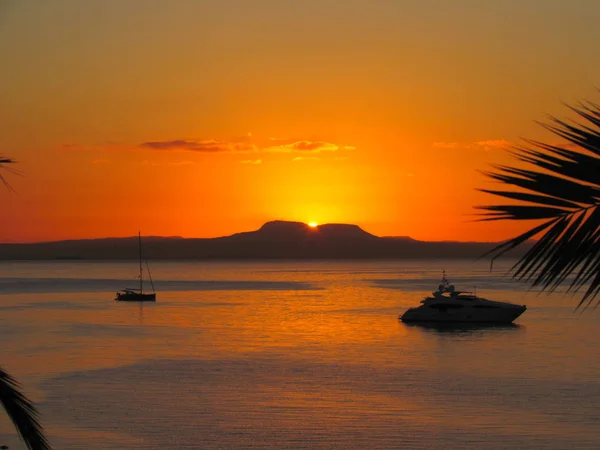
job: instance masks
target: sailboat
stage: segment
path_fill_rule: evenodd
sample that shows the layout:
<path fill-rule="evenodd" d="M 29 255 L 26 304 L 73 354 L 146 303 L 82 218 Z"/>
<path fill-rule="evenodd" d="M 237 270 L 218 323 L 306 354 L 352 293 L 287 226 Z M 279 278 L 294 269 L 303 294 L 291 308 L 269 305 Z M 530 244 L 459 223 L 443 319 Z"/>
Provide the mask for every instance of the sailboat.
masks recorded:
<path fill-rule="evenodd" d="M 142 254 L 141 232 L 138 232 L 139 256 L 139 275 L 140 285 L 139 289 L 135 288 L 128 288 L 116 293 L 116 297 L 115 300 L 120 301 L 156 301 L 156 295 L 149 268 L 146 262 L 148 273 L 153 292 L 151 293 L 143 293 L 143 277 Z"/>

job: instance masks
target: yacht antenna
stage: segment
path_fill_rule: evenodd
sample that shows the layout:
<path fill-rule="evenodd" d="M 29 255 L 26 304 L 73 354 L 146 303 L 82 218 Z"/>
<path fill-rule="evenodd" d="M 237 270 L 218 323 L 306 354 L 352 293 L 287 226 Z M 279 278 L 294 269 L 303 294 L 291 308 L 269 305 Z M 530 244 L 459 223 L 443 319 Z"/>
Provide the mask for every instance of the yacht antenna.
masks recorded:
<path fill-rule="evenodd" d="M 139 255 L 139 269 L 140 289 L 140 294 L 143 294 L 143 277 L 142 256 L 142 252 L 141 235 L 141 231 L 139 231 L 138 234 Z"/>
<path fill-rule="evenodd" d="M 446 272 L 444 268 L 443 272 L 442 281 L 441 279 L 442 284 L 446 285 L 446 287 L 449 283 L 449 282 L 446 276 Z"/>

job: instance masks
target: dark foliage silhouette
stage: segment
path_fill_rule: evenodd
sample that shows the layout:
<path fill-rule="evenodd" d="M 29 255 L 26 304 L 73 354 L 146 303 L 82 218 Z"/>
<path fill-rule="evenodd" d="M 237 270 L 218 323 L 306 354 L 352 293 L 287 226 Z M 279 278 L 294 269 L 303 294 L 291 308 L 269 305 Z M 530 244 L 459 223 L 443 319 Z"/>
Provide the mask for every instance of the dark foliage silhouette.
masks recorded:
<path fill-rule="evenodd" d="M 12 187 L 4 177 L 1 171 L 6 171 L 15 174 L 19 175 L 19 172 L 13 168 L 8 165 L 16 162 L 14 159 L 0 155 L 0 181 L 9 191 L 14 191 Z"/>
<path fill-rule="evenodd" d="M 42 427 L 38 418 L 39 414 L 32 402 L 21 392 L 19 383 L 12 377 L 0 368 L 0 401 L 7 414 L 14 424 L 22 440 L 30 450 L 51 450 L 51 446 L 43 433 Z"/>
<path fill-rule="evenodd" d="M 39 414 L 33 403 L 22 393 L 20 384 L 0 367 L 0 402 L 9 417 L 15 426 L 22 440 L 29 450 L 51 450 L 51 446 L 43 433 L 42 427 L 39 421 Z M 0 156 L 0 169 L 15 173 L 19 173 L 13 169 L 6 166 L 15 162 L 13 159 Z M 7 189 L 12 190 L 12 188 L 8 183 L 0 171 L 0 181 L 4 184 Z"/>
<path fill-rule="evenodd" d="M 512 151 L 516 159 L 527 164 L 526 168 L 506 166 L 494 166 L 495 171 L 484 174 L 517 190 L 480 190 L 484 192 L 520 202 L 516 204 L 481 206 L 476 208 L 486 211 L 482 220 L 533 220 L 537 223 L 528 231 L 496 247 L 485 255 L 495 258 L 535 237 L 540 237 L 535 244 L 511 269 L 513 278 L 530 282 L 532 286 L 551 292 L 561 285 L 568 285 L 568 292 L 585 291 L 577 306 L 587 308 L 594 300 L 600 289 L 600 106 L 590 102 L 568 107 L 578 115 L 581 121 L 566 121 L 551 117 L 549 124 L 540 124 L 567 142 L 563 145 L 554 145 L 526 139 L 525 145 L 516 147 Z"/>

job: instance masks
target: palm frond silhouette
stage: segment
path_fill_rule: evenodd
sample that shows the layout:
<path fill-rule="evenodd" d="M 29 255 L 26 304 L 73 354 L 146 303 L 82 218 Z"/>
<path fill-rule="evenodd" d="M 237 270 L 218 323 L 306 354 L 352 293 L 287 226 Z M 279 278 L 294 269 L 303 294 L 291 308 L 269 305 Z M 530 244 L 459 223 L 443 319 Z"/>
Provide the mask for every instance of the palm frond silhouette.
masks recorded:
<path fill-rule="evenodd" d="M 551 116 L 550 123 L 541 125 L 566 141 L 566 145 L 553 145 L 526 139 L 525 145 L 515 147 L 512 152 L 516 159 L 527 164 L 527 168 L 494 165 L 495 171 L 484 174 L 517 190 L 497 190 L 479 189 L 484 192 L 520 202 L 516 204 L 481 206 L 475 208 L 486 211 L 482 220 L 528 220 L 543 221 L 528 231 L 497 246 L 483 256 L 492 256 L 492 260 L 539 235 L 539 239 L 518 261 L 511 269 L 513 278 L 530 282 L 532 286 L 551 292 L 561 285 L 568 285 L 567 292 L 577 292 L 586 289 L 577 306 L 587 308 L 600 291 L 600 106 L 590 102 L 568 107 L 578 115 L 582 122 L 568 122 Z"/>
<path fill-rule="evenodd" d="M 37 410 L 33 404 L 20 390 L 21 387 L 16 380 L 0 368 L 0 402 L 4 408 L 7 414 L 15 426 L 22 440 L 30 450 L 51 450 L 51 446 L 43 433 L 43 429 L 38 419 L 39 415 Z"/>
<path fill-rule="evenodd" d="M 14 159 L 0 155 L 0 182 L 10 191 L 15 191 L 3 175 L 1 171 L 6 171 L 17 175 L 21 175 L 21 173 L 15 169 L 9 166 L 8 164 L 13 164 L 17 162 Z"/>
<path fill-rule="evenodd" d="M 20 384 L 0 367 L 0 402 L 9 417 L 15 426 L 22 440 L 29 450 L 51 450 L 51 447 L 43 432 L 43 429 L 39 421 L 39 414 L 33 403 L 22 393 Z M 0 155 L 0 170 L 6 170 L 12 173 L 19 173 L 15 170 L 5 165 L 12 164 L 16 162 L 12 159 Z M 0 171 L 0 180 L 8 190 L 12 190 L 12 187 L 8 183 Z"/>

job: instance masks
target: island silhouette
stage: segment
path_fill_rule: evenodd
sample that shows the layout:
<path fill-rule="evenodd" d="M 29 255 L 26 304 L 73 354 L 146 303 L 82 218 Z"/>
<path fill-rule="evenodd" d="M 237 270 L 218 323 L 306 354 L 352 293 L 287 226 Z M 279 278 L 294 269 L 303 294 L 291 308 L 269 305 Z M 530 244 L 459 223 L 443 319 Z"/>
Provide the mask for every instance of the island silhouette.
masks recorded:
<path fill-rule="evenodd" d="M 143 236 L 145 257 L 154 260 L 258 259 L 408 259 L 431 258 L 476 258 L 498 245 L 498 242 L 459 242 L 447 241 L 437 242 L 419 241 L 409 237 L 393 236 L 379 237 L 365 231 L 357 225 L 332 223 L 313 226 L 300 222 L 276 220 L 268 222 L 255 231 L 242 232 L 227 236 L 212 238 L 195 238 Z M 138 257 L 138 236 L 121 238 L 108 238 L 13 244 L 0 244 L 0 260 L 54 260 L 59 259 L 120 260 L 132 260 Z"/>

